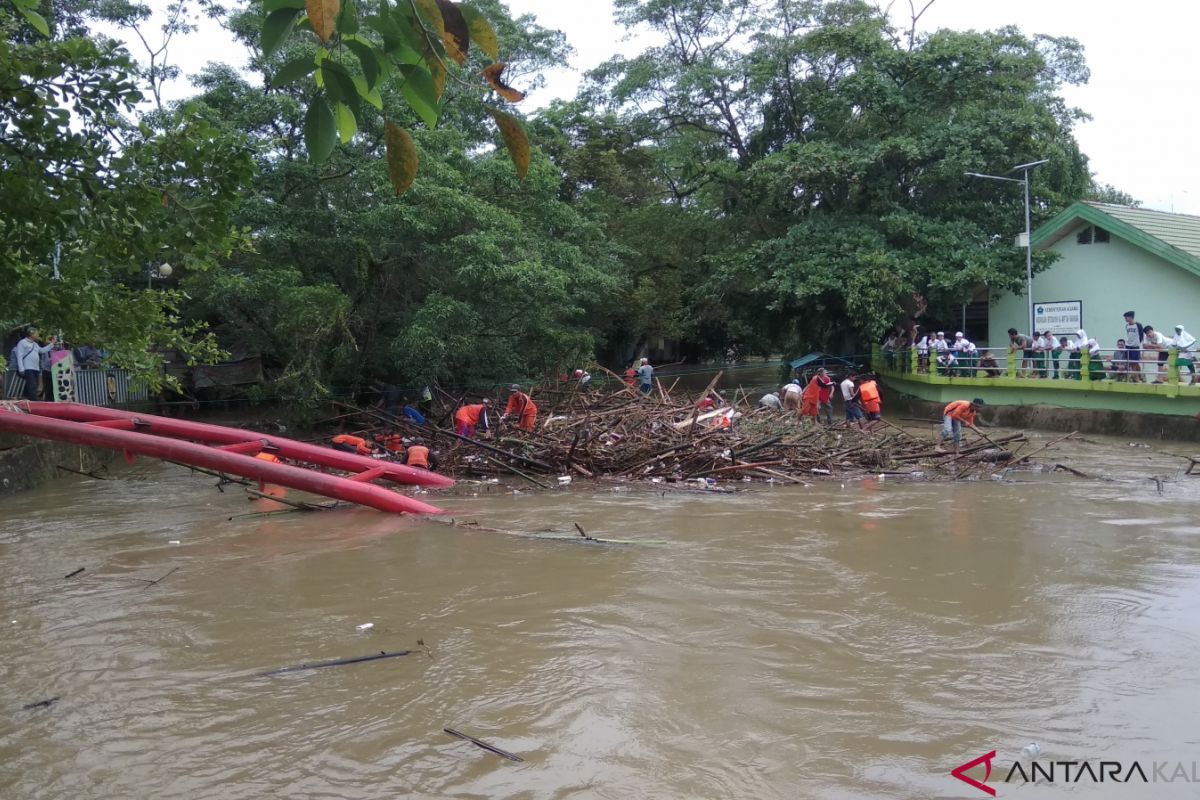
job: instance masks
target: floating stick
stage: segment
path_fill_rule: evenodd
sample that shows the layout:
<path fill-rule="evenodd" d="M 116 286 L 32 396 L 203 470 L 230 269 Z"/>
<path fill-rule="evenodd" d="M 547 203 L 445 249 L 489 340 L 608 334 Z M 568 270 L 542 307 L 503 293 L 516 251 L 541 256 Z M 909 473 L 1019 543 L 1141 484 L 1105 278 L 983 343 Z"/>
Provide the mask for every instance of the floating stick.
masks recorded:
<path fill-rule="evenodd" d="M 414 651 L 404 650 L 389 653 L 381 650 L 378 654 L 297 665 L 259 673 L 256 677 L 265 677 L 294 672 L 332 667 L 355 664 L 409 655 Z"/>
<path fill-rule="evenodd" d="M 511 761 L 518 762 L 524 762 L 523 758 L 514 754 L 510 753 L 462 732 L 449 728 L 443 728 L 444 732 L 450 735 L 470 742 L 479 747 Z"/>

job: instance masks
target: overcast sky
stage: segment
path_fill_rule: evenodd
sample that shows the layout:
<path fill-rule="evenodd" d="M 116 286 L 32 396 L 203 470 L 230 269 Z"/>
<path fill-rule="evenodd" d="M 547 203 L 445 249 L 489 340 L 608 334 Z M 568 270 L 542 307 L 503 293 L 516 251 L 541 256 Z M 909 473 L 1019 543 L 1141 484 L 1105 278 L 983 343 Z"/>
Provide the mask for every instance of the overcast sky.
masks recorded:
<path fill-rule="evenodd" d="M 1074 37 L 1083 44 L 1092 78 L 1087 86 L 1065 88 L 1066 100 L 1094 117 L 1077 128 L 1076 135 L 1100 182 L 1112 184 L 1155 209 L 1200 215 L 1200 70 L 1196 66 L 1196 32 L 1200 27 L 1200 3 L 1195 0 L 1147 0 L 1119 5 L 1097 3 L 1092 0 L 936 0 L 921 20 L 921 29 L 990 29 L 1014 23 L 1025 32 Z M 570 70 L 548 76 L 548 85 L 525 101 L 526 111 L 557 97 L 572 97 L 581 73 L 616 53 L 633 56 L 642 46 L 612 21 L 611 0 L 507 0 L 514 14 L 532 13 L 543 26 L 563 31 L 576 52 Z M 187 50 L 176 50 L 185 73 L 195 72 L 208 59 L 244 64 L 244 55 L 235 47 L 220 47 L 222 32 L 206 26 L 187 40 Z M 908 0 L 895 0 L 894 14 L 907 16 Z M 166 0 L 149 0 L 154 6 L 165 5 Z M 176 89 L 185 95 L 187 86 Z"/>

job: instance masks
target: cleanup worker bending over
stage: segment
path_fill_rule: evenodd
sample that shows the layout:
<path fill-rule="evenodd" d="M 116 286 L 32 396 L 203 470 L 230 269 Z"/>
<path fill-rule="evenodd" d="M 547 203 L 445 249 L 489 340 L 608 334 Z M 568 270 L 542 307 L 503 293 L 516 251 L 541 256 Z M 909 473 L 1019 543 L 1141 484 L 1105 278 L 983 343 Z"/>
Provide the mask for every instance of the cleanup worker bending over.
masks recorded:
<path fill-rule="evenodd" d="M 482 425 L 483 431 L 491 431 L 487 414 L 491 404 L 490 400 L 485 398 L 480 404 L 464 405 L 457 410 L 455 416 L 456 427 L 458 435 L 474 439 L 476 427 Z"/>
<path fill-rule="evenodd" d="M 332 443 L 333 449 L 345 452 L 353 453 L 364 456 L 370 456 L 373 452 L 373 446 L 361 437 L 343 434 L 332 437 Z"/>
<path fill-rule="evenodd" d="M 518 418 L 518 429 L 528 432 L 533 432 L 535 428 L 538 408 L 529 395 L 523 392 L 518 384 L 511 384 L 510 389 L 510 394 L 506 408 L 500 419 L 504 420 L 510 415 L 515 414 Z"/>
<path fill-rule="evenodd" d="M 401 462 L 412 467 L 424 469 L 430 471 L 436 471 L 438 464 L 438 458 L 422 440 L 417 439 L 407 449 Z"/>
<path fill-rule="evenodd" d="M 954 452 L 958 454 L 962 431 L 962 426 L 965 425 L 978 433 L 975 423 L 977 409 L 985 404 L 983 400 L 977 398 L 972 401 L 959 400 L 949 403 L 944 409 L 942 440 L 946 441 L 952 438 L 954 445 Z"/>

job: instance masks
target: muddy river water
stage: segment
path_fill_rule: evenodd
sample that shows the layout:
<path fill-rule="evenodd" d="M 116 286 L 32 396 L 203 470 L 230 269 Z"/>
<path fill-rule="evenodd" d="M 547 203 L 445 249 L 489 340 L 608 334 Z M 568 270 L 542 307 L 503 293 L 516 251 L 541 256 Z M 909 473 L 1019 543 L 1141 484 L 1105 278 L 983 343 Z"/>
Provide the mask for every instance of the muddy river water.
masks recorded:
<path fill-rule="evenodd" d="M 1074 454 L 1072 464 L 1104 480 L 1037 474 L 951 485 L 872 479 L 722 495 L 586 487 L 538 495 L 494 488 L 440 500 L 460 517 L 513 531 L 570 530 L 575 522 L 596 536 L 663 539 L 667 544 L 602 545 L 473 531 L 361 511 L 232 518 L 254 509 L 240 492 L 175 467 L 148 463 L 113 470 L 110 481 L 72 476 L 0 504 L 0 798 L 621 798 L 895 798 L 988 796 L 951 776 L 950 769 L 991 750 L 998 751 L 989 785 L 1002 796 L 1195 797 L 1196 784 L 1005 784 L 1003 777 L 1026 743 L 1039 742 L 1042 760 L 1135 761 L 1200 761 L 1200 523 L 1196 512 L 1200 491 L 1161 450 L 1111 440 Z M 406 657 L 265 677 L 256 673 L 289 665 L 403 649 L 418 651 Z M 525 758 L 513 763 L 442 732 L 453 727 Z M 1169 476 L 1160 492 L 1149 474 Z"/>

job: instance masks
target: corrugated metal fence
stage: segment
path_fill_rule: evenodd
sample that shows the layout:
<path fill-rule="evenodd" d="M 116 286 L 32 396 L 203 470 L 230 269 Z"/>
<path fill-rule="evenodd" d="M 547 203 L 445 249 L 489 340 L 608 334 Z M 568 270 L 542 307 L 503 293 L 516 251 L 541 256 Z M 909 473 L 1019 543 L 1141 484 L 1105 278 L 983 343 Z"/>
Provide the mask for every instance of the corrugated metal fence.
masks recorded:
<path fill-rule="evenodd" d="M 149 398 L 148 388 L 144 382 L 131 380 L 128 371 L 119 369 L 77 369 L 73 373 L 74 395 L 75 402 L 101 406 L 116 406 L 145 401 Z M 15 370 L 7 370 L 4 375 L 4 391 L 3 395 L 5 399 L 20 399 L 24 382 Z"/>

